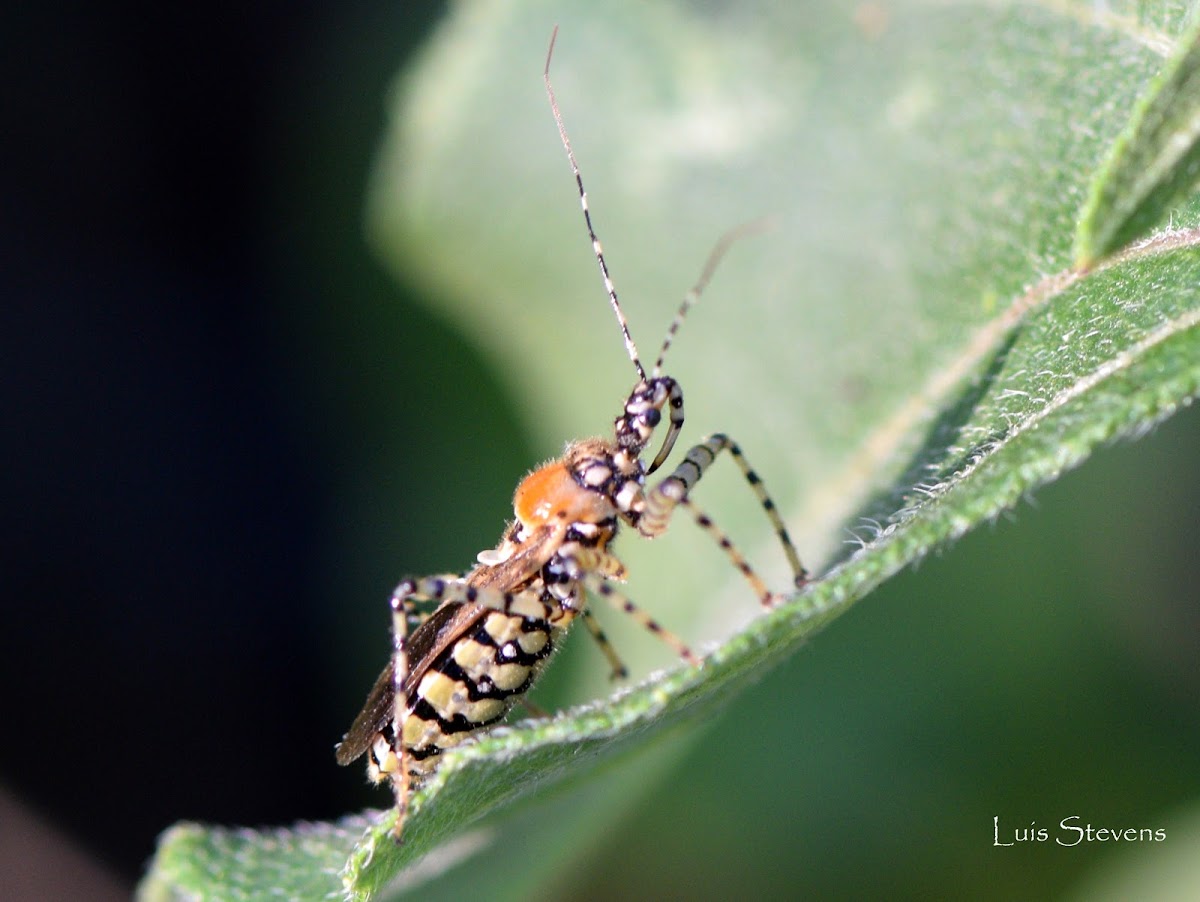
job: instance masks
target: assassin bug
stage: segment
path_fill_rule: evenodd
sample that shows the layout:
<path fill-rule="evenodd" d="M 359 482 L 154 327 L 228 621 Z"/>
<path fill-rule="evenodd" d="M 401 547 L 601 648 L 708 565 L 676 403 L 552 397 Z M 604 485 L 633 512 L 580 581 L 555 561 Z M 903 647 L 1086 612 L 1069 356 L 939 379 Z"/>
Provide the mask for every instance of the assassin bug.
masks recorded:
<path fill-rule="evenodd" d="M 736 443 L 719 433 L 694 446 L 671 474 L 649 488 L 645 482 L 669 457 L 684 423 L 683 392 L 676 380 L 662 373 L 664 358 L 685 316 L 705 288 L 726 248 L 744 229 L 725 235 L 713 250 L 696 285 L 687 294 L 668 329 L 657 360 L 649 375 L 641 363 L 592 223 L 583 182 L 548 76 L 557 28 L 545 59 L 544 81 L 551 109 L 577 185 L 584 219 L 605 288 L 638 379 L 614 422 L 614 438 L 592 438 L 569 443 L 563 456 L 540 467 L 522 481 L 514 496 L 515 517 L 496 548 L 479 553 L 476 566 L 464 576 L 446 575 L 404 580 L 391 595 L 393 654 L 336 752 L 338 764 L 346 765 L 367 753 L 370 780 L 391 780 L 398 808 L 392 835 L 401 837 L 411 791 L 435 770 L 441 753 L 504 718 L 534 683 L 571 621 L 580 616 L 610 662 L 614 679 L 627 672 L 584 604 L 587 594 L 602 596 L 671 646 L 688 665 L 700 662 L 690 649 L 613 586 L 625 577 L 625 567 L 608 549 L 622 522 L 648 538 L 664 533 L 677 506 L 687 508 L 701 528 L 713 538 L 767 608 L 779 601 L 723 532 L 690 501 L 690 492 L 716 457 L 724 451 L 732 457 L 772 523 L 799 587 L 807 575 L 773 502 Z M 668 432 L 649 465 L 641 459 L 666 411 Z M 423 615 L 422 604 L 435 607 Z"/>

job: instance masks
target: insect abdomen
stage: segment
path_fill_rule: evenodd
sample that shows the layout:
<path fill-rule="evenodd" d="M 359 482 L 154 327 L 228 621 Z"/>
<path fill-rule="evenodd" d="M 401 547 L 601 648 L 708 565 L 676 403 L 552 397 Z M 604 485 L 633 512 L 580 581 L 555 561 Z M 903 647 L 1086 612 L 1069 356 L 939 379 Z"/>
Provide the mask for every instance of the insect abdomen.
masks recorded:
<path fill-rule="evenodd" d="M 433 660 L 408 695 L 409 714 L 404 718 L 402 740 L 410 755 L 412 773 L 419 776 L 432 772 L 441 751 L 458 744 L 477 731 L 502 719 L 532 684 L 553 652 L 555 635 L 567 625 L 563 620 L 552 624 L 545 619 L 491 611 L 481 616 L 474 626 Z"/>

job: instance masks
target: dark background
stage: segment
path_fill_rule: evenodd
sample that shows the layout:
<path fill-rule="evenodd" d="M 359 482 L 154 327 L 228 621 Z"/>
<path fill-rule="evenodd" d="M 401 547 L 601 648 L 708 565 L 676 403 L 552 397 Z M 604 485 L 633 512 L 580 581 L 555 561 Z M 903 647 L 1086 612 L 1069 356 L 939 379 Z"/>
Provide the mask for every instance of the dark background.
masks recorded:
<path fill-rule="evenodd" d="M 455 405 L 428 411 L 429 395 L 408 404 L 401 389 L 444 360 L 475 376 L 453 334 L 416 311 L 367 256 L 361 233 L 361 203 L 388 82 L 436 20 L 438 4 L 50 4 L 6 11 L 0 30 L 0 87 L 6 133 L 0 145 L 0 407 L 5 412 L 0 675 L 5 691 L 0 785 L 132 883 L 151 854 L 156 833 L 180 818 L 251 824 L 331 817 L 382 799 L 366 790 L 360 770 L 333 767 L 332 751 L 385 655 L 387 587 L 407 569 L 424 568 L 421 499 L 391 512 L 392 533 L 349 537 L 337 498 L 348 481 L 371 487 L 375 474 L 349 472 L 345 444 L 402 477 L 435 478 Z M 349 593 L 330 547 L 392 557 L 391 571 L 362 578 L 380 605 L 378 657 L 341 666 L 337 599 Z M 374 296 L 388 331 L 425 337 L 387 360 L 365 360 L 335 337 L 314 348 L 306 320 L 311 311 L 337 309 L 341 295 Z M 396 396 L 396 418 L 388 424 L 361 423 L 345 386 L 368 378 Z M 457 403 L 490 411 L 503 438 L 503 404 L 474 379 L 474 395 Z M 509 487 L 496 487 L 480 526 L 503 516 Z M 348 306 L 347 335 L 381 328 Z"/>

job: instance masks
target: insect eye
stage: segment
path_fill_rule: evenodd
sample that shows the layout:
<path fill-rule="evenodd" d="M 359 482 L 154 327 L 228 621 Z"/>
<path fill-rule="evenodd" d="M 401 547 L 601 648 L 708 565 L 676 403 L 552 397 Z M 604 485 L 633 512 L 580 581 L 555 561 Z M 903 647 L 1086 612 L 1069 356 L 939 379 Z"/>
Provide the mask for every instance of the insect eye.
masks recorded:
<path fill-rule="evenodd" d="M 652 427 L 657 426 L 661 420 L 661 412 L 655 408 L 649 408 L 643 415 L 643 421 Z"/>

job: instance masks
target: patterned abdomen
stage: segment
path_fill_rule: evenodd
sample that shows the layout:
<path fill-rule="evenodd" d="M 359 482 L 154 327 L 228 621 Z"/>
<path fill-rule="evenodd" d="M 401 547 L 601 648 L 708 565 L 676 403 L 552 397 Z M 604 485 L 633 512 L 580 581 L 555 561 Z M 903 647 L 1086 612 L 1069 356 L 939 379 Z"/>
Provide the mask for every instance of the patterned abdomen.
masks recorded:
<path fill-rule="evenodd" d="M 407 698 L 409 714 L 404 720 L 402 741 L 409 753 L 411 774 L 419 778 L 435 770 L 440 751 L 455 746 L 480 729 L 501 720 L 532 685 L 553 652 L 556 638 L 573 618 L 575 613 L 537 603 L 540 610 L 523 613 L 483 610 L 461 637 L 438 654 L 409 684 Z M 557 617 L 552 623 L 547 616 Z"/>

